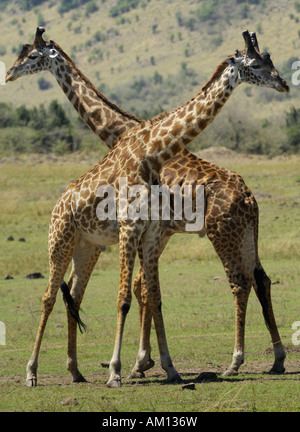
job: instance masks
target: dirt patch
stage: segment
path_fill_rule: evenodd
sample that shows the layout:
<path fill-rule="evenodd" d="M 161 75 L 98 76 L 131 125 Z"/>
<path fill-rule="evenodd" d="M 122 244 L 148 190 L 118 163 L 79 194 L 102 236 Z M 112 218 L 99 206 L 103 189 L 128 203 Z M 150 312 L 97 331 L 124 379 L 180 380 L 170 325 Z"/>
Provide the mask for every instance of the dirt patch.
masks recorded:
<path fill-rule="evenodd" d="M 228 162 L 240 162 L 238 163 L 247 162 L 253 160 L 259 161 L 260 160 L 266 160 L 270 157 L 266 155 L 249 154 L 243 153 L 239 153 L 223 146 L 219 147 L 212 147 L 200 150 L 194 153 L 196 156 L 200 158 L 217 164 L 223 166 Z"/>

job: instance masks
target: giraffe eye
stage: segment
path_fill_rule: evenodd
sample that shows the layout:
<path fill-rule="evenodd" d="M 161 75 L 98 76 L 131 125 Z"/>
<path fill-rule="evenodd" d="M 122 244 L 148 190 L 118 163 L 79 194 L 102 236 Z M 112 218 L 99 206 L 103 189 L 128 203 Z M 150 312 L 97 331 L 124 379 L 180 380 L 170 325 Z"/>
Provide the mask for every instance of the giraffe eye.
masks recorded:
<path fill-rule="evenodd" d="M 32 53 L 34 54 L 30 54 L 28 57 L 28 58 L 33 60 L 37 58 L 38 56 L 39 55 Z"/>
<path fill-rule="evenodd" d="M 259 69 L 260 67 L 260 65 L 252 65 L 251 67 L 254 69 Z"/>

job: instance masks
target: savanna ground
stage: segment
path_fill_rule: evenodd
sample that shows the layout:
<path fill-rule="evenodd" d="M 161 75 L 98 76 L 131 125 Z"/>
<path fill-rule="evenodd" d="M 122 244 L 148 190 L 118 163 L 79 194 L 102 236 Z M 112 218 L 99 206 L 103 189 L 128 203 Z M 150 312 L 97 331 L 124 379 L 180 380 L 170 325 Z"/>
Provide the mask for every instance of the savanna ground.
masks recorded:
<path fill-rule="evenodd" d="M 173 362 L 185 383 L 195 382 L 195 390 L 183 389 L 182 385 L 165 385 L 166 374 L 160 367 L 154 328 L 152 334 L 152 356 L 156 362 L 155 367 L 146 373 L 146 378 L 132 382 L 126 379 L 134 364 L 139 340 L 137 308 L 134 299 L 126 323 L 122 352 L 122 368 L 123 384 L 120 389 L 108 389 L 105 384 L 108 379 L 108 370 L 101 366 L 101 362 L 109 361 L 112 355 L 116 321 L 116 301 L 118 285 L 118 246 L 109 247 L 101 256 L 87 288 L 82 306 L 82 319 L 87 325 L 87 332 L 78 336 L 78 350 L 79 368 L 89 383 L 73 384 L 66 368 L 66 315 L 61 293 L 58 293 L 56 305 L 49 319 L 41 349 L 38 373 L 38 388 L 24 387 L 26 365 L 31 353 L 40 317 L 41 299 L 46 286 L 48 274 L 47 239 L 50 213 L 64 186 L 90 168 L 96 160 L 86 159 L 80 155 L 59 158 L 34 156 L 2 159 L 0 166 L 1 197 L 0 218 L 0 290 L 1 294 L 0 319 L 6 325 L 6 344 L 1 346 L 0 411 L 51 412 L 55 411 L 142 412 L 264 412 L 268 411 L 295 412 L 300 411 L 300 346 L 292 343 L 292 336 L 298 329 L 292 329 L 293 322 L 300 321 L 300 269 L 299 265 L 300 241 L 299 223 L 300 219 L 300 158 L 295 156 L 274 158 L 238 156 L 228 151 L 214 150 L 214 154 L 202 150 L 201 156 L 239 172 L 256 196 L 260 207 L 259 251 L 264 268 L 272 280 L 272 299 L 278 326 L 287 354 L 285 375 L 265 375 L 273 363 L 272 347 L 257 298 L 252 291 L 249 299 L 246 328 L 246 358 L 238 376 L 222 378 L 221 373 L 230 365 L 234 342 L 234 309 L 233 298 L 221 264 L 207 238 L 201 239 L 194 235 L 174 235 L 160 261 L 160 275 L 165 323 L 169 347 Z M 215 380 L 202 382 L 198 379 L 199 373 L 208 371 L 218 373 Z M 31 272 L 41 272 L 46 279 L 29 280 L 24 277 Z M 4 280 L 5 274 L 11 275 L 14 279 Z M 71 397 L 65 406 L 61 402 Z M 15 240 L 6 240 L 11 235 Z M 293 337 L 300 342 L 300 336 Z M 26 241 L 18 241 L 22 236 Z"/>

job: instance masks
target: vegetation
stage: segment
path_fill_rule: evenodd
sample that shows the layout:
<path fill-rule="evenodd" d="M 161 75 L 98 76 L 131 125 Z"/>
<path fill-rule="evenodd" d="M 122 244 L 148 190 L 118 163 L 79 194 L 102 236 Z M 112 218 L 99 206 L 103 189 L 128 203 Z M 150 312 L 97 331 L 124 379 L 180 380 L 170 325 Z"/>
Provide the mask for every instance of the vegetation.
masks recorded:
<path fill-rule="evenodd" d="M 287 112 L 286 119 L 287 144 L 286 150 L 290 152 L 298 152 L 300 149 L 300 109 L 297 109 L 293 106 L 288 114 Z"/>
<path fill-rule="evenodd" d="M 88 0 L 61 0 L 59 1 L 58 10 L 61 15 L 73 9 L 79 8 L 80 7 L 86 3 L 90 1 Z"/>
<path fill-rule="evenodd" d="M 31 0 L 23 1 L 16 0 L 9 2 L 1 2 L 1 24 L 6 30 L 0 42 L 0 58 L 9 68 L 25 42 L 29 44 L 32 24 L 45 24 L 49 35 L 45 36 L 59 43 L 88 77 L 106 96 L 126 110 L 144 118 L 152 117 L 162 111 L 170 111 L 183 104 L 197 94 L 219 62 L 228 52 L 242 46 L 238 28 L 247 28 L 251 20 L 255 27 L 248 29 L 258 31 L 261 50 L 270 50 L 276 67 L 292 88 L 289 95 L 283 95 L 269 89 L 241 86 L 211 126 L 190 144 L 190 148 L 195 151 L 208 147 L 221 145 L 240 152 L 267 154 L 294 153 L 299 151 L 298 117 L 291 120 L 289 113 L 300 110 L 299 99 L 300 85 L 291 85 L 292 64 L 299 60 L 299 2 L 284 2 L 285 13 L 283 18 L 275 1 L 255 0 L 206 0 L 181 2 L 177 0 L 162 3 L 158 0 L 68 0 Z M 64 109 L 72 127 L 64 126 L 63 136 L 57 135 L 59 152 L 94 147 L 100 145 L 89 129 L 83 128 L 70 104 L 66 102 L 63 92 L 45 76 L 36 75 L 8 84 L 1 96 L 1 102 L 9 104 L 13 112 L 25 102 L 28 109 L 38 109 L 41 104 L 48 113 L 48 103 L 55 99 Z M 1 127 L 0 152 L 23 151 L 57 151 L 56 145 L 42 145 L 41 131 L 33 128 L 30 121 L 27 125 Z M 20 146 L 16 137 L 24 132 L 24 143 Z M 16 13 L 20 3 L 23 11 L 22 15 Z M 58 14 L 67 14 L 62 22 Z M 272 32 L 273 28 L 277 29 L 276 38 Z"/>
<path fill-rule="evenodd" d="M 109 9 L 109 13 L 111 17 L 117 17 L 125 13 L 130 11 L 131 9 L 135 9 L 139 4 L 141 0 L 118 0 L 116 5 L 112 7 Z"/>
<path fill-rule="evenodd" d="M 39 6 L 46 2 L 46 0 L 19 0 L 20 5 L 21 9 L 25 11 L 30 10 L 35 7 Z"/>
<path fill-rule="evenodd" d="M 61 105 L 55 100 L 50 103 L 48 109 L 42 105 L 29 109 L 25 105 L 15 108 L 4 103 L 0 103 L 0 126 L 1 130 L 0 145 L 1 153 L 24 152 L 48 153 L 50 152 L 61 153 L 78 150 L 80 143 L 73 132 L 73 128 L 70 121 Z"/>
<path fill-rule="evenodd" d="M 38 107 L 26 108 L 25 104 L 16 108 L 4 103 L 0 103 L 0 153 L 9 155 L 13 152 L 62 153 L 85 149 L 85 151 L 92 151 L 101 144 L 96 136 L 90 141 L 91 131 L 86 127 L 81 119 L 72 111 L 66 112 L 62 106 L 55 99 L 46 108 L 43 104 Z M 212 146 L 225 146 L 236 151 L 250 153 L 274 155 L 284 153 L 298 153 L 300 149 L 300 110 L 292 106 L 285 116 L 285 124 L 283 128 L 279 127 L 274 130 L 268 121 L 262 121 L 259 129 L 251 120 L 245 120 L 246 113 L 242 112 L 233 118 L 230 108 L 215 128 L 209 128 L 193 141 L 190 146 L 193 151 Z M 165 99 L 182 90 L 182 86 L 192 85 L 193 81 L 196 77 L 196 73 L 183 62 L 178 75 L 163 77 L 156 70 L 151 78 L 141 77 L 134 80 L 126 89 L 117 87 L 113 92 L 107 86 L 103 86 L 102 90 L 121 106 L 129 105 L 127 110 L 139 117 L 146 119 L 154 116 L 161 112 Z M 40 90 L 47 90 L 51 84 L 43 78 L 39 79 Z M 90 62 L 95 61 L 98 55 L 103 55 L 95 50 L 89 58 Z M 150 102 L 146 110 L 141 103 L 145 98 Z"/>

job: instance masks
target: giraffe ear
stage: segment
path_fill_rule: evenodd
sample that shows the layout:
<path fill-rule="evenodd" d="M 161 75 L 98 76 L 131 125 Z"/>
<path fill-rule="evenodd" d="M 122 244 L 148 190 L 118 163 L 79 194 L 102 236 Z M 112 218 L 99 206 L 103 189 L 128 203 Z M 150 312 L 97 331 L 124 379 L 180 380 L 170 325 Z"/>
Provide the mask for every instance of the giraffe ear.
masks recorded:
<path fill-rule="evenodd" d="M 230 56 L 226 58 L 226 62 L 231 66 L 236 66 L 242 62 L 243 58 L 241 57 L 237 57 L 234 55 L 235 56 Z"/>
<path fill-rule="evenodd" d="M 55 48 L 51 47 L 48 52 L 48 56 L 51 58 L 56 58 L 59 54 L 59 53 Z"/>

